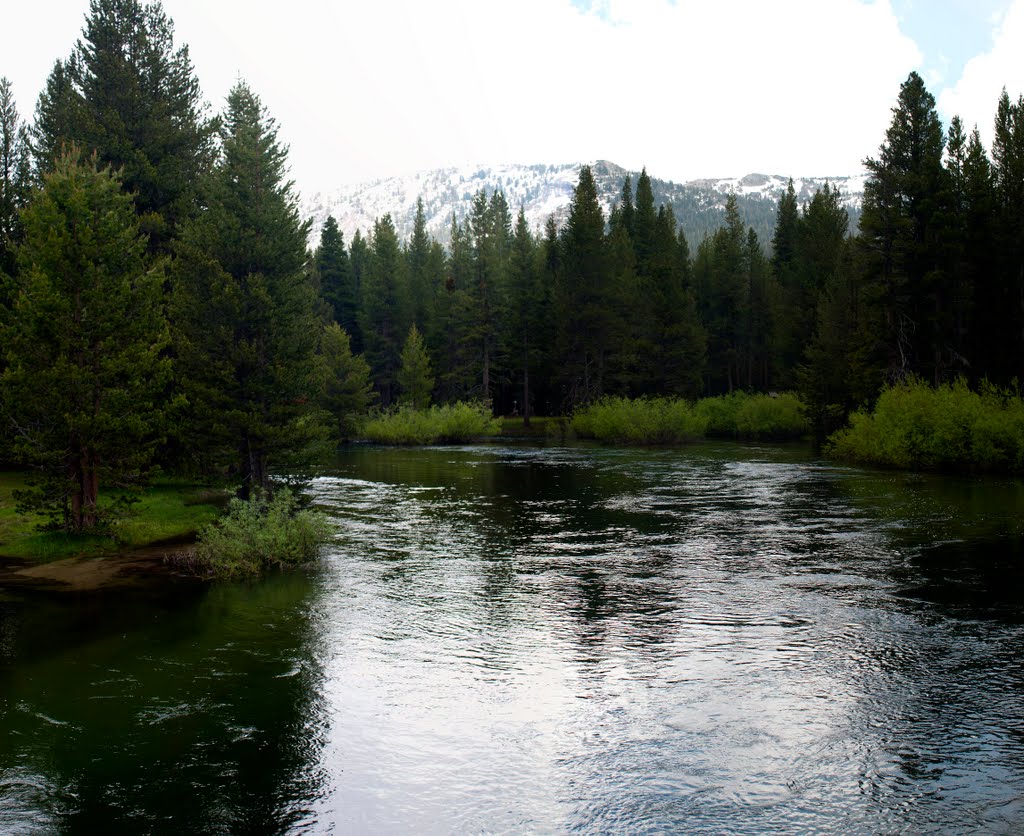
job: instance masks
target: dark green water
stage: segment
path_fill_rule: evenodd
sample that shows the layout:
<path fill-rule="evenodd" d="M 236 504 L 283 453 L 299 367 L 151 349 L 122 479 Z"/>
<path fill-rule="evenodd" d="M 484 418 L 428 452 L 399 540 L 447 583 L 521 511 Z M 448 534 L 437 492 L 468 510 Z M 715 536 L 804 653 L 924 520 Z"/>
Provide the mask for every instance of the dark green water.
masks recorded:
<path fill-rule="evenodd" d="M 513 447 L 349 451 L 315 478 L 311 493 L 337 523 L 337 539 L 318 570 L 238 584 L 156 583 L 146 591 L 77 598 L 0 595 L 0 832 L 815 832 L 1022 832 L 1024 822 L 1024 483 L 911 476 L 829 467 L 799 449 L 706 445 L 675 452 Z"/>

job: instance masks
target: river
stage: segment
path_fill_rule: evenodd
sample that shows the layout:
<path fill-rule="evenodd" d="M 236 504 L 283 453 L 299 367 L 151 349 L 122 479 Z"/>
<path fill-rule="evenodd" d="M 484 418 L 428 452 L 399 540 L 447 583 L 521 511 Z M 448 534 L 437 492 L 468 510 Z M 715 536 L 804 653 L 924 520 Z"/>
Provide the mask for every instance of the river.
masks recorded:
<path fill-rule="evenodd" d="M 672 451 L 492 445 L 418 449 L 351 448 L 315 474 L 308 491 L 336 525 L 336 536 L 317 569 L 246 582 L 207 584 L 163 578 L 137 589 L 87 595 L 0 592 L 0 832 L 631 832 L 1020 832 L 1024 825 L 1024 483 L 1012 480 L 919 476 L 831 466 L 801 448 L 709 443 Z"/>

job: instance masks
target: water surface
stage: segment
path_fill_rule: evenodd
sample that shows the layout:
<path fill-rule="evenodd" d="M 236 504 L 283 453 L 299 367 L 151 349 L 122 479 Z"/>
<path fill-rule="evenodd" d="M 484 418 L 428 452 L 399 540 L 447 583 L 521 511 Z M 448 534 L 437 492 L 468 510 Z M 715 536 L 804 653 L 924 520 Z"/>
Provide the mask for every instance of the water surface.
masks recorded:
<path fill-rule="evenodd" d="M 337 524 L 337 536 L 319 569 L 252 582 L 210 585 L 160 582 L 144 592 L 70 598 L 0 596 L 0 832 L 178 828 L 219 832 L 767 832 L 1019 832 L 1024 825 L 1024 485 L 1014 481 L 909 476 L 829 466 L 797 448 L 708 444 L 680 450 L 635 451 L 495 446 L 401 450 L 352 448 L 314 477 L 309 493 Z"/>

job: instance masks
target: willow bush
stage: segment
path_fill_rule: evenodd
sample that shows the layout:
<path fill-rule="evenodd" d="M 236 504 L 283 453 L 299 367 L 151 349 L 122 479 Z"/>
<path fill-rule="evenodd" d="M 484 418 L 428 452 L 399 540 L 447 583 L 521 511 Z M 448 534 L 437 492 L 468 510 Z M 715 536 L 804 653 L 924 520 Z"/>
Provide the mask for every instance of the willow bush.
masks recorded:
<path fill-rule="evenodd" d="M 591 404 L 577 411 L 572 417 L 571 428 L 577 437 L 597 439 L 604 442 L 629 445 L 682 443 L 697 440 L 704 436 L 706 421 L 687 400 L 667 398 L 637 398 L 609 397 Z"/>
<path fill-rule="evenodd" d="M 271 497 L 258 496 L 249 500 L 233 499 L 225 517 L 201 530 L 191 561 L 191 568 L 197 572 L 222 577 L 254 575 L 268 569 L 302 565 L 315 559 L 330 536 L 330 526 L 325 516 L 318 512 L 300 507 L 298 500 L 291 491 L 282 488 Z"/>
<path fill-rule="evenodd" d="M 810 426 L 799 398 L 794 393 L 764 394 L 753 394 L 742 391 L 736 391 L 730 394 L 699 400 L 696 405 L 696 410 L 707 418 L 707 434 L 712 436 L 751 439 L 766 439 L 783 440 L 803 437 L 810 432 Z"/>
<path fill-rule="evenodd" d="M 827 454 L 839 459 L 899 468 L 934 470 L 975 470 L 1013 472 L 1024 472 L 1024 401 L 1018 391 L 1002 390 L 987 384 L 974 392 L 962 378 L 935 388 L 917 379 L 883 389 L 872 411 L 862 410 L 851 414 L 850 426 L 833 434 L 825 448 Z"/>
<path fill-rule="evenodd" d="M 490 406 L 480 402 L 459 402 L 451 405 L 433 406 L 427 409 L 416 409 L 407 406 L 372 418 L 363 425 L 360 435 L 363 439 L 382 444 L 405 445 L 423 445 L 439 443 L 462 443 L 476 438 L 495 435 L 500 431 L 501 420 L 493 417 Z"/>

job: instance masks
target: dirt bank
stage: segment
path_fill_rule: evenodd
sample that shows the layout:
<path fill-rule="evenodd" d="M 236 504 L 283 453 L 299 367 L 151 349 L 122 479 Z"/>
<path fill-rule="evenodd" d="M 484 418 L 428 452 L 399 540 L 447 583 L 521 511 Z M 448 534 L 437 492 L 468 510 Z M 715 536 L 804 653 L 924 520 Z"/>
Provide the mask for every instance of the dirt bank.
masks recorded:
<path fill-rule="evenodd" d="M 153 546 L 102 556 L 75 557 L 39 564 L 0 557 L 0 588 L 28 588 L 44 591 L 80 593 L 139 586 L 151 581 L 157 576 L 168 576 L 177 574 L 166 559 L 191 548 L 189 543 L 176 543 L 167 545 Z"/>

